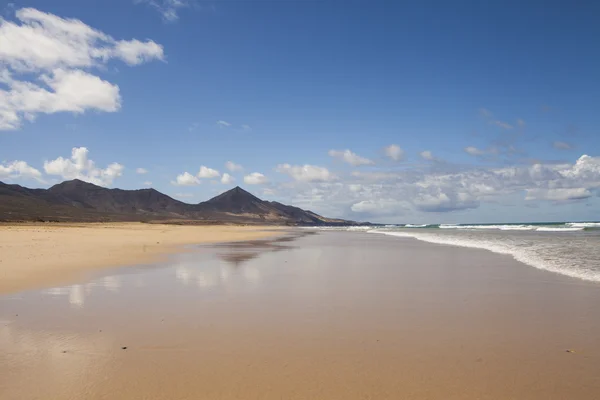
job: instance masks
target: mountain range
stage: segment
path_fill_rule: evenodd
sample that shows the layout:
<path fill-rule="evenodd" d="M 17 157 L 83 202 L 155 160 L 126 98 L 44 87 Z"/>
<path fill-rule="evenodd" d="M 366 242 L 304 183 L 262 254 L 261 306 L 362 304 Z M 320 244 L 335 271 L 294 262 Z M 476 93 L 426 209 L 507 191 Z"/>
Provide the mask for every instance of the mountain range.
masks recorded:
<path fill-rule="evenodd" d="M 272 201 L 262 200 L 237 186 L 207 201 L 196 204 L 190 204 L 179 201 L 153 189 L 127 190 L 106 188 L 76 179 L 59 183 L 47 189 L 32 189 L 14 184 L 0 183 L 0 221 L 43 221 L 66 222 L 90 222 L 133 221 L 207 224 L 212 223 L 290 225 L 355 225 L 355 221 L 327 218 L 306 210 Z"/>

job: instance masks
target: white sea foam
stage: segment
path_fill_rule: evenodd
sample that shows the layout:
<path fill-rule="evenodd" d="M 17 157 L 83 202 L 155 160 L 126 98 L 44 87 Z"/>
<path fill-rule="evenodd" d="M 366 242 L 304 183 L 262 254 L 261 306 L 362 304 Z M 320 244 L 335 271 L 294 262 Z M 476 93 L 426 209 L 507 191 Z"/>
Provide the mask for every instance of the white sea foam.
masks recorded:
<path fill-rule="evenodd" d="M 429 226 L 425 224 L 407 224 L 402 227 L 409 228 L 423 228 Z"/>
<path fill-rule="evenodd" d="M 374 228 L 371 226 L 322 226 L 320 227 L 304 227 L 302 228 L 309 229 L 314 229 L 323 230 L 330 231 L 328 230 L 335 231 L 366 231 L 371 230 Z M 388 226 L 391 227 L 397 227 L 395 226 Z"/>
<path fill-rule="evenodd" d="M 530 225 L 440 225 L 439 227 L 442 229 L 454 229 L 471 230 L 475 230 L 479 229 L 484 230 L 535 230 L 537 227 Z"/>
<path fill-rule="evenodd" d="M 583 228 L 593 228 L 597 227 L 600 228 L 600 222 L 573 222 L 571 223 L 567 223 L 566 225 L 570 227 Z"/>
<path fill-rule="evenodd" d="M 474 230 L 493 230 L 514 231 L 529 231 L 552 232 L 563 232 L 583 230 L 586 227 L 580 225 L 548 226 L 544 226 L 528 225 L 524 224 L 520 225 L 512 225 L 508 224 L 506 225 L 440 225 L 439 227 L 442 229 Z"/>
<path fill-rule="evenodd" d="M 589 248 L 583 249 L 574 244 L 569 248 L 560 245 L 566 241 L 561 238 L 551 242 L 538 238 L 534 240 L 518 238 L 512 236 L 502 237 L 487 235 L 464 235 L 456 233 L 426 232 L 422 230 L 406 231 L 388 231 L 375 229 L 368 232 L 399 237 L 413 238 L 432 243 L 489 250 L 496 253 L 509 255 L 521 262 L 539 269 L 550 271 L 572 277 L 586 280 L 600 282 L 600 269 L 598 269 L 598 255 L 593 245 Z M 596 252 L 589 255 L 580 255 L 586 251 Z"/>
<path fill-rule="evenodd" d="M 541 232 L 560 232 L 579 231 L 584 230 L 584 227 L 539 227 L 535 230 Z"/>

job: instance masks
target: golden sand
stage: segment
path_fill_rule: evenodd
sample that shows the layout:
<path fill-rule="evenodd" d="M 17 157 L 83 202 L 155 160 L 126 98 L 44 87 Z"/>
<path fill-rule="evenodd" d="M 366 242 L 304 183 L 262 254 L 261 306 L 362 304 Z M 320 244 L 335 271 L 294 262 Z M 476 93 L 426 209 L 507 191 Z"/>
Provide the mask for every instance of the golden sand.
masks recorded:
<path fill-rule="evenodd" d="M 467 400 L 525 399 L 530 400 L 600 400 L 600 317 L 600 286 L 595 282 L 581 281 L 520 264 L 510 257 L 489 252 L 361 233 L 329 232 L 301 237 L 216 245 L 170 257 L 160 268 L 123 268 L 107 275 L 65 287 L 0 296 L 0 400 L 45 399 L 260 400 L 368 400 Z"/>
<path fill-rule="evenodd" d="M 145 263 L 156 261 L 162 256 L 177 250 L 187 244 L 250 240 L 274 235 L 278 232 L 273 227 L 239 226 L 187 226 L 132 223 L 91 223 L 87 224 L 40 224 L 0 225 L 0 293 L 6 293 L 81 279 L 81 274 L 94 269 Z"/>

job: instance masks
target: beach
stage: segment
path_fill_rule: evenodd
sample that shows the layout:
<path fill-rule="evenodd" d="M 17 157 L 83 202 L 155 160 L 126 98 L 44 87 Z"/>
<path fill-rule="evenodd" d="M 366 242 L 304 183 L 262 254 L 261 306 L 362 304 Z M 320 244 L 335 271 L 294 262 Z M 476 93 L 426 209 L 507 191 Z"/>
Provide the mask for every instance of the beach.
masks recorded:
<path fill-rule="evenodd" d="M 359 232 L 322 232 L 298 229 L 282 237 L 192 246 L 151 267 L 98 270 L 96 277 L 69 285 L 0 295 L 0 398 L 7 399 L 274 399 L 596 399 L 600 397 L 600 317 L 600 284 L 526 266 L 512 257 L 483 250 L 422 242 L 414 239 Z"/>
<path fill-rule="evenodd" d="M 155 262 L 165 255 L 180 250 L 183 245 L 202 243 L 256 239 L 276 235 L 276 227 L 236 226 L 217 225 L 211 226 L 193 226 L 135 223 L 90 223 L 64 224 L 24 223 L 22 224 L 0 224 L 0 294 L 76 280 L 86 273 L 95 269 Z"/>

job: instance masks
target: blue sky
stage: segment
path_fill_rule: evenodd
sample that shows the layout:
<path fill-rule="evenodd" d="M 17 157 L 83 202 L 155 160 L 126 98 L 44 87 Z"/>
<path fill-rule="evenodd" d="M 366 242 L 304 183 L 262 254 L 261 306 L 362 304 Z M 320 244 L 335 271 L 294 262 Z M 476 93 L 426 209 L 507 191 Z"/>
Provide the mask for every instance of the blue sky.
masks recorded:
<path fill-rule="evenodd" d="M 106 186 L 132 189 L 150 186 L 186 202 L 199 202 L 237 184 L 262 197 L 294 204 L 329 216 L 388 222 L 491 222 L 599 219 L 600 157 L 600 115 L 597 96 L 600 91 L 600 54 L 598 50 L 600 4 L 593 2 L 460 2 L 322 1 L 42 0 L 16 1 L 3 7 L 0 31 L 0 180 L 40 188 L 75 177 Z M 241 165 L 243 169 L 227 170 L 226 161 Z"/>

